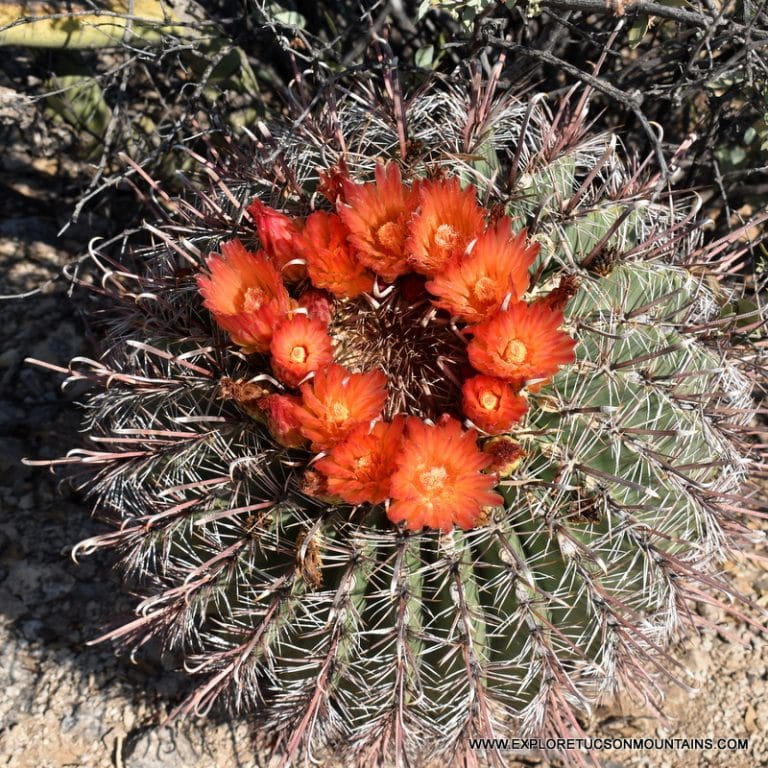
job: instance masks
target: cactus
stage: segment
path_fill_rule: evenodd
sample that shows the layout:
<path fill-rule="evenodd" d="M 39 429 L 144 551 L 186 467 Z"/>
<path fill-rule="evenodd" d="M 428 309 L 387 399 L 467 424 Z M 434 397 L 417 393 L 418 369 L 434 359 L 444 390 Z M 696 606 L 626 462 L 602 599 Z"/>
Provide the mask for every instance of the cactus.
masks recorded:
<path fill-rule="evenodd" d="M 255 718 L 287 764 L 297 755 L 333 756 L 345 765 L 447 763 L 469 759 L 471 736 L 579 734 L 579 715 L 622 689 L 657 701 L 659 677 L 675 669 L 667 644 L 697 622 L 690 602 L 733 592 L 717 574 L 717 563 L 750 536 L 739 515 L 748 507 L 740 495 L 749 467 L 744 429 L 752 413 L 746 330 L 724 314 L 729 296 L 701 271 L 709 252 L 701 246 L 689 200 L 660 196 L 660 180 L 624 160 L 616 138 L 583 131 L 584 105 L 550 114 L 540 99 L 525 101 L 487 85 L 432 85 L 403 100 L 376 98 L 373 86 L 359 81 L 291 122 L 262 127 L 250 145 L 236 142 L 203 167 L 213 183 L 193 200 L 164 200 L 165 222 L 150 226 L 156 245 L 121 262 L 95 251 L 106 301 L 97 317 L 105 339 L 101 358 L 72 360 L 69 376 L 98 385 L 87 400 L 85 429 L 97 447 L 73 451 L 69 460 L 84 470 L 80 481 L 115 530 L 79 544 L 76 555 L 113 548 L 129 583 L 143 595 L 134 620 L 104 635 L 134 650 L 159 637 L 202 682 L 177 711 L 202 714 L 221 701 Z M 535 259 L 512 306 L 546 310 L 565 319 L 550 339 L 576 349 L 545 375 L 513 385 L 528 414 L 496 433 L 459 427 L 461 378 L 467 378 L 467 338 L 482 338 L 482 321 L 453 318 L 426 296 L 422 277 L 370 275 L 354 296 L 303 295 L 306 246 L 281 261 L 279 235 L 297 239 L 313 211 L 350 211 L 349 199 L 384 175 L 401 175 L 406 197 L 421 185 L 460 183 L 487 219 L 529 233 L 518 259 Z M 313 386 L 312 373 L 281 382 L 274 343 L 236 330 L 216 313 L 210 283 L 229 258 L 251 258 L 260 247 L 271 255 L 270 268 L 299 269 L 281 302 L 304 301 L 306 324 L 326 311 L 333 359 L 355 372 L 383 371 L 391 385 L 384 426 L 405 413 L 414 436 L 438 428 L 446 411 L 445 448 L 471 440 L 472 479 L 485 486 L 472 518 L 455 525 L 425 525 L 393 514 L 398 499 L 344 502 L 329 482 L 336 448 L 307 444 L 308 433 L 293 433 L 276 403 L 289 409 Z M 326 349 L 313 380 L 333 377 Z M 437 267 L 426 287 L 435 286 L 447 271 Z"/>

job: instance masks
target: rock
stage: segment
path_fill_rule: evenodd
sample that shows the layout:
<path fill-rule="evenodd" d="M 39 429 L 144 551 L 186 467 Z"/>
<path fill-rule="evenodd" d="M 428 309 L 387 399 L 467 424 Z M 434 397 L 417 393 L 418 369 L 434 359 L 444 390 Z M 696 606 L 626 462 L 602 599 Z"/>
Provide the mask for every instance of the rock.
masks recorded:
<path fill-rule="evenodd" d="M 745 728 L 748 734 L 753 734 L 756 730 L 756 712 L 754 708 L 750 702 L 747 706 L 744 716 L 744 722 Z"/>

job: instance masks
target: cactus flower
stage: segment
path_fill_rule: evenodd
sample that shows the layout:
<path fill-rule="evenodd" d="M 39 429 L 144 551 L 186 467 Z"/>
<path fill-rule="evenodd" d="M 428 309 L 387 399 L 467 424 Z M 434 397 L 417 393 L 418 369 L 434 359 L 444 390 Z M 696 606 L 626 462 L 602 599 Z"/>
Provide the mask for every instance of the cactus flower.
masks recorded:
<path fill-rule="evenodd" d="M 479 372 L 505 380 L 518 389 L 524 386 L 526 382 L 550 378 L 563 365 L 573 362 L 575 342 L 569 335 L 560 329 L 563 322 L 563 313 L 541 304 L 515 303 L 506 310 L 498 311 L 487 320 L 471 328 L 474 337 L 467 346 L 470 364 Z"/>
<path fill-rule="evenodd" d="M 296 414 L 303 435 L 311 440 L 315 450 L 326 450 L 341 440 L 353 429 L 361 424 L 366 424 L 378 417 L 381 413 L 387 398 L 385 374 L 379 370 L 362 373 L 351 373 L 339 365 L 333 364 L 317 372 L 313 380 L 301 386 L 302 404 Z"/>
<path fill-rule="evenodd" d="M 512 385 L 500 379 L 484 375 L 477 375 L 465 381 L 462 388 L 462 411 L 478 428 L 491 435 L 498 435 L 506 432 L 525 415 L 528 405 L 526 399 L 518 395 Z"/>
<path fill-rule="evenodd" d="M 387 514 L 392 522 L 402 522 L 407 529 L 416 531 L 426 527 L 449 531 L 455 524 L 464 529 L 472 529 L 486 507 L 502 504 L 503 498 L 492 491 L 497 482 L 496 476 L 481 472 L 490 464 L 490 458 L 478 449 L 474 430 L 464 430 L 458 421 L 450 417 L 443 418 L 437 425 L 428 424 L 418 418 L 409 417 L 406 424 L 407 432 L 396 460 L 396 470 L 392 476 L 390 493 L 392 498 Z"/>
<path fill-rule="evenodd" d="M 259 199 L 254 199 L 247 208 L 248 213 L 254 221 L 259 239 L 264 250 L 274 262 L 285 280 L 292 283 L 302 279 L 306 274 L 305 264 L 299 263 L 303 256 L 298 246 L 300 239 L 300 224 L 290 217 L 264 204 Z"/>
<path fill-rule="evenodd" d="M 505 300 L 518 301 L 529 288 L 529 269 L 538 252 L 538 245 L 526 245 L 526 231 L 523 230 L 512 236 L 510 219 L 505 218 L 479 236 L 470 253 L 449 263 L 444 270 L 427 282 L 426 287 L 437 298 L 433 300 L 434 304 L 466 322 L 475 323 L 481 322 L 502 307 Z"/>
<path fill-rule="evenodd" d="M 204 305 L 211 311 L 219 326 L 228 332 L 234 343 L 249 351 L 264 352 L 268 350 L 274 328 L 290 309 L 292 303 L 279 273 L 263 252 L 255 254 L 246 250 L 240 240 L 235 239 L 221 244 L 221 255 L 213 254 L 206 260 L 210 275 L 199 274 L 197 279 L 200 292 L 204 299 Z"/>
<path fill-rule="evenodd" d="M 295 388 L 308 374 L 332 362 L 332 353 L 331 340 L 326 330 L 326 326 L 321 320 L 311 319 L 303 314 L 294 314 L 283 321 L 274 332 L 270 347 L 273 372 L 283 383 Z"/>
<path fill-rule="evenodd" d="M 472 240 L 482 233 L 484 226 L 484 210 L 477 204 L 475 188 L 471 185 L 462 190 L 458 180 L 454 177 L 425 182 L 420 189 L 420 207 L 412 222 L 406 246 L 408 253 L 408 262 L 414 271 L 434 277 L 453 259 L 462 255 Z"/>
<path fill-rule="evenodd" d="M 377 164 L 375 171 L 375 181 L 362 184 L 355 184 L 349 181 L 343 186 L 345 203 L 339 207 L 339 214 L 349 231 L 349 242 L 356 250 L 360 261 L 388 282 L 394 281 L 397 277 L 410 271 L 404 253 L 405 242 L 408 235 L 408 224 L 418 202 L 418 182 L 409 187 L 403 183 L 399 166 L 395 163 Z"/>
<path fill-rule="evenodd" d="M 322 458 L 313 466 L 327 477 L 327 491 L 351 504 L 371 503 L 376 504 L 385 501 L 389 496 L 391 477 L 395 467 L 395 460 L 399 452 L 405 423 L 404 416 L 397 416 L 390 422 L 377 421 L 371 429 L 368 425 L 361 425 L 350 432 L 345 439 L 333 446 L 326 457 Z"/>
<path fill-rule="evenodd" d="M 340 298 L 353 298 L 361 293 L 371 291 L 373 284 L 373 274 L 364 267 L 347 241 L 349 233 L 338 215 L 316 210 L 307 217 L 301 240 L 301 248 L 307 264 L 307 271 L 313 286 L 326 290 Z"/>

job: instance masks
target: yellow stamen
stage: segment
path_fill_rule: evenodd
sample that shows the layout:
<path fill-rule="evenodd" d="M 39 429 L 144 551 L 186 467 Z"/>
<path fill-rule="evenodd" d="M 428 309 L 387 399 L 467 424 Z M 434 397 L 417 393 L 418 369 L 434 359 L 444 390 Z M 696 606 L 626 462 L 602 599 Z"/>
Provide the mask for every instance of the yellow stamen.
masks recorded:
<path fill-rule="evenodd" d="M 333 420 L 339 422 L 345 421 L 350 415 L 349 408 L 342 402 L 334 401 L 329 406 L 329 411 Z"/>
<path fill-rule="evenodd" d="M 306 360 L 308 355 L 306 347 L 302 346 L 294 346 L 289 355 L 290 360 L 297 363 L 304 363 Z"/>
<path fill-rule="evenodd" d="M 501 354 L 502 359 L 506 362 L 512 364 L 519 364 L 524 361 L 527 353 L 527 348 L 521 341 L 514 339 L 509 341 Z"/>
<path fill-rule="evenodd" d="M 489 391 L 484 391 L 479 398 L 480 404 L 485 410 L 491 411 L 496 410 L 500 402 L 500 398 L 495 394 Z"/>
<path fill-rule="evenodd" d="M 471 290 L 474 296 L 480 304 L 486 304 L 494 301 L 497 297 L 496 282 L 485 275 L 477 280 Z"/>
<path fill-rule="evenodd" d="M 252 288 L 254 287 L 246 289 L 243 298 L 243 312 L 254 312 L 259 310 L 268 300 L 267 294 L 259 288 Z"/>
<path fill-rule="evenodd" d="M 370 454 L 365 454 L 355 460 L 355 468 L 358 472 L 366 470 L 371 467 L 372 463 L 372 459 Z"/>
<path fill-rule="evenodd" d="M 438 247 L 446 249 L 451 249 L 455 247 L 459 239 L 459 235 L 455 228 L 448 224 L 442 224 L 436 228 L 434 236 L 434 242 Z"/>
<path fill-rule="evenodd" d="M 444 466 L 438 466 L 421 473 L 420 478 L 422 484 L 425 490 L 430 491 L 435 491 L 442 488 L 447 478 L 447 472 Z"/>
<path fill-rule="evenodd" d="M 397 222 L 393 221 L 389 221 L 378 228 L 376 232 L 376 238 L 381 245 L 388 250 L 393 251 L 399 251 L 402 247 L 404 236 L 403 227 Z"/>

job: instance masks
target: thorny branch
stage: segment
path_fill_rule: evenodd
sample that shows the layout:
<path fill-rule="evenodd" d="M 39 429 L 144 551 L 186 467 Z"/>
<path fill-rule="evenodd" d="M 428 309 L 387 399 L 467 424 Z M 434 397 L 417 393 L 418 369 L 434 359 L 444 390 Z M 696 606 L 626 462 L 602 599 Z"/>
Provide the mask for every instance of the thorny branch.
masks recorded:
<path fill-rule="evenodd" d="M 624 92 L 602 79 L 588 73 L 550 53 L 498 38 L 489 38 L 489 44 L 497 48 L 514 52 L 556 66 L 581 81 L 616 100 L 631 110 L 641 124 L 655 150 L 657 161 L 662 172 L 662 179 L 666 178 L 668 169 L 663 150 L 656 131 L 654 131 L 647 118 L 640 108 L 643 100 L 641 94 L 632 94 Z"/>
<path fill-rule="evenodd" d="M 735 36 L 743 36 L 750 35 L 757 39 L 768 40 L 768 32 L 753 28 L 752 23 L 748 26 L 723 17 L 721 13 L 707 14 L 652 2 L 648 0 L 635 0 L 624 5 L 622 10 L 626 14 L 643 14 L 671 20 L 702 29 L 709 29 L 720 24 L 727 25 L 729 34 Z M 604 15 L 609 14 L 614 14 L 618 15 L 613 4 L 607 3 L 602 0 L 542 0 L 541 7 L 547 9 L 554 9 Z"/>

